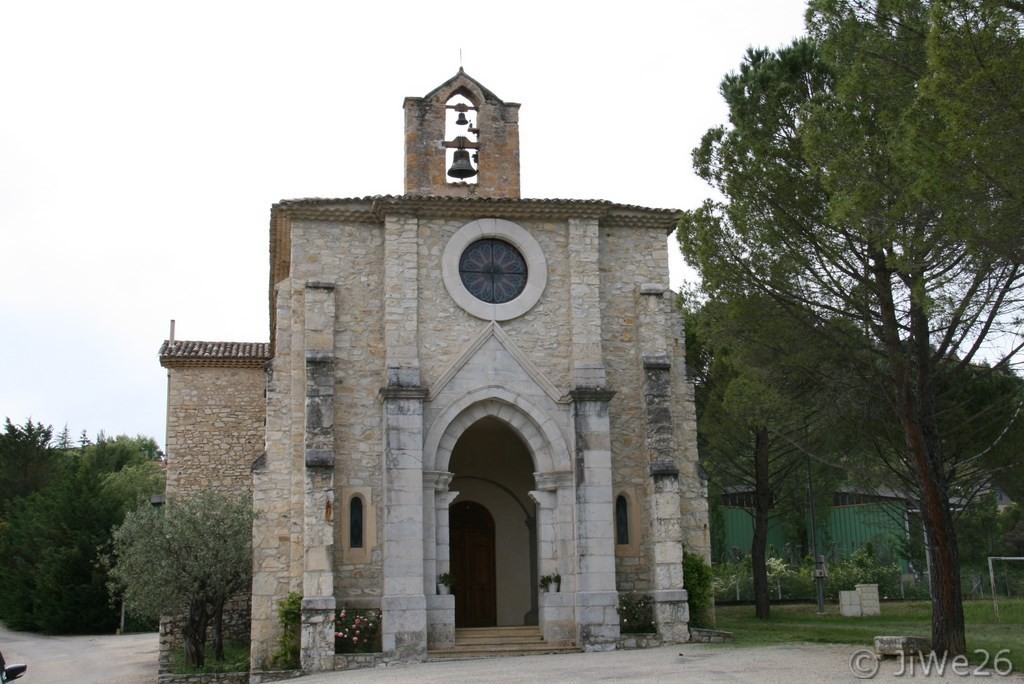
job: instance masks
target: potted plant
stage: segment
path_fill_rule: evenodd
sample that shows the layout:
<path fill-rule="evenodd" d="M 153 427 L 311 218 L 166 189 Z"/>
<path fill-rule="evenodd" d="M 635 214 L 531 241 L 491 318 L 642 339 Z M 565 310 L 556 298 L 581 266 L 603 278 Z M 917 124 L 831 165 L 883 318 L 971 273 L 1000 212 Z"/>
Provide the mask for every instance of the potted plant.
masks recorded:
<path fill-rule="evenodd" d="M 543 591 L 554 592 L 558 592 L 560 589 L 561 578 L 559 573 L 551 574 L 542 576 L 539 581 L 539 586 Z"/>
<path fill-rule="evenodd" d="M 445 595 L 449 594 L 454 584 L 454 576 L 450 573 L 447 572 L 439 574 L 438 578 L 438 585 L 437 583 L 438 594 Z"/>

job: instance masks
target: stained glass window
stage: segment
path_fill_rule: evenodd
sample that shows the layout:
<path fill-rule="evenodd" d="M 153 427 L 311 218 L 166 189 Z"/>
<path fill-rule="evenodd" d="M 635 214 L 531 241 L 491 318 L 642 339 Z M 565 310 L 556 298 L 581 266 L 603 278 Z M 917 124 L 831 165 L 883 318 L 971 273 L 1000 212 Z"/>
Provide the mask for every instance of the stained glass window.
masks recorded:
<path fill-rule="evenodd" d="M 512 245 L 502 240 L 491 238 L 484 238 L 471 243 L 462 253 L 459 263 L 459 273 L 463 284 L 472 295 L 482 301 L 493 304 L 500 304 L 511 301 L 520 295 L 525 288 L 527 280 L 527 264 L 521 253 Z"/>

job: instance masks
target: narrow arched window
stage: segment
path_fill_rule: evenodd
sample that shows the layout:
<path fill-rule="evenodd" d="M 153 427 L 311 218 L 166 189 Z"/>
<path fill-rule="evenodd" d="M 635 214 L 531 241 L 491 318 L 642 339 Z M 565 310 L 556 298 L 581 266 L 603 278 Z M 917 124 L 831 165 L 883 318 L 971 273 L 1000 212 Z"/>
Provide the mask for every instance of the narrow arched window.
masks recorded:
<path fill-rule="evenodd" d="M 362 498 L 358 496 L 354 496 L 350 501 L 349 522 L 349 546 L 354 549 L 363 547 L 363 532 L 364 528 L 363 517 L 363 502 Z"/>
<path fill-rule="evenodd" d="M 622 545 L 629 544 L 628 502 L 624 496 L 621 495 L 616 498 L 615 511 L 616 543 Z"/>

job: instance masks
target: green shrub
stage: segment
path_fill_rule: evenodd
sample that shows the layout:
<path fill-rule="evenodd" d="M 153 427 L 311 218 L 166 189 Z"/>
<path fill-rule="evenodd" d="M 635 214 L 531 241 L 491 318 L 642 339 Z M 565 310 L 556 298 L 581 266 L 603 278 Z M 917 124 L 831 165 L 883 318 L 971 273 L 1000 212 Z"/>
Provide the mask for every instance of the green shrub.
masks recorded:
<path fill-rule="evenodd" d="M 278 610 L 279 620 L 283 630 L 279 640 L 279 647 L 272 657 L 271 663 L 273 668 L 282 670 L 299 669 L 300 663 L 301 594 L 292 591 L 281 603 Z"/>
<path fill-rule="evenodd" d="M 714 626 L 712 606 L 714 599 L 712 583 L 713 579 L 712 568 L 700 554 L 684 553 L 684 581 L 688 596 L 690 615 L 690 625 L 697 628 Z"/>
<path fill-rule="evenodd" d="M 179 650 L 174 653 L 171 663 L 171 673 L 176 674 L 199 674 L 249 672 L 249 643 L 240 643 L 227 641 L 224 645 L 224 660 L 220 661 L 215 659 L 212 646 L 207 647 L 203 666 L 199 667 L 186 665 L 183 650 Z"/>
<path fill-rule="evenodd" d="M 853 590 L 857 584 L 878 584 L 880 598 L 900 598 L 900 582 L 901 572 L 898 565 L 879 563 L 876 559 L 871 545 L 867 544 L 849 556 L 829 567 L 829 577 L 825 583 L 825 596 L 831 599 L 837 599 L 841 590 Z"/>
<path fill-rule="evenodd" d="M 633 592 L 620 594 L 619 602 L 616 607 L 620 620 L 620 633 L 656 633 L 653 611 L 653 600 L 650 595 Z"/>
<path fill-rule="evenodd" d="M 872 545 L 867 544 L 849 557 L 828 565 L 829 576 L 824 585 L 825 598 L 836 600 L 841 590 L 853 590 L 857 584 L 878 584 L 881 599 L 891 599 L 905 597 L 928 596 L 926 583 L 904 584 L 901 591 L 901 570 L 897 564 L 880 562 L 875 556 Z M 814 560 L 808 555 L 799 566 L 793 566 L 778 558 L 769 558 L 767 562 L 771 600 L 815 599 L 817 590 L 813 576 Z M 712 567 L 712 584 L 715 601 L 754 601 L 751 558 L 748 554 L 735 563 L 719 563 Z"/>

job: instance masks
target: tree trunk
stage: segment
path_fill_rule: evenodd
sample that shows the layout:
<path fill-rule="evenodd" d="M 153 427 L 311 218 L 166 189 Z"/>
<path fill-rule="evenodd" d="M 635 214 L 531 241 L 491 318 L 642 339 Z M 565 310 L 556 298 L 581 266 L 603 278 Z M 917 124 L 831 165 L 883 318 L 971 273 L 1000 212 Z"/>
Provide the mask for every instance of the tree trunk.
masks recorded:
<path fill-rule="evenodd" d="M 909 361 L 890 347 L 890 357 L 893 361 L 893 376 L 897 384 L 903 432 L 919 485 L 919 503 L 927 536 L 931 578 L 932 624 L 932 646 L 934 651 L 954 657 L 966 653 L 966 643 L 958 546 L 950 507 L 948 479 L 944 466 L 934 399 L 934 373 L 930 340 L 930 321 L 922 305 L 911 299 L 910 322 Z M 917 279 L 910 279 L 911 290 Z"/>
<path fill-rule="evenodd" d="M 948 483 L 942 466 L 940 446 L 937 438 L 930 438 L 927 408 L 918 419 L 918 412 L 914 411 L 912 398 L 904 397 L 904 432 L 920 486 L 919 504 L 927 536 L 930 571 L 932 610 L 932 646 L 937 653 L 955 656 L 966 653 L 965 627 L 958 546 L 952 514 L 950 508 Z"/>
<path fill-rule="evenodd" d="M 206 631 L 209 620 L 205 599 L 193 599 L 190 603 L 187 617 L 183 630 L 183 642 L 186 667 L 202 668 L 205 663 L 205 649 Z"/>
<path fill-rule="evenodd" d="M 214 604 L 212 613 L 213 627 L 213 647 L 214 657 L 216 661 L 221 662 L 225 661 L 223 637 L 223 613 L 225 602 L 224 598 L 219 598 Z"/>
<path fill-rule="evenodd" d="M 925 307 L 913 296 L 909 303 L 909 337 L 904 338 L 893 298 L 892 273 L 886 264 L 885 255 L 880 252 L 874 255 L 874 276 L 878 290 L 881 319 L 881 336 L 888 360 L 888 375 L 907 449 L 919 487 L 918 497 L 928 543 L 932 612 L 932 648 L 938 653 L 954 657 L 966 653 L 965 627 L 958 550 L 949 499 L 949 486 L 944 466 L 935 405 L 934 364 L 930 339 L 930 321 Z M 922 278 L 918 272 L 901 277 L 908 290 L 914 293 Z"/>
<path fill-rule="evenodd" d="M 930 502 L 922 502 L 922 509 L 925 522 L 925 530 L 929 537 L 928 551 L 931 575 L 932 625 L 932 646 L 937 653 L 955 656 L 966 653 L 965 624 L 963 611 L 961 578 L 958 549 L 949 506 L 940 506 Z"/>
<path fill-rule="evenodd" d="M 751 549 L 753 584 L 756 618 L 767 620 L 770 616 L 770 589 L 768 578 L 766 559 L 769 515 L 772 502 L 772 495 L 769 478 L 769 438 L 767 429 L 762 427 L 755 430 L 754 456 L 755 486 L 754 499 L 755 503 L 753 536 Z"/>

